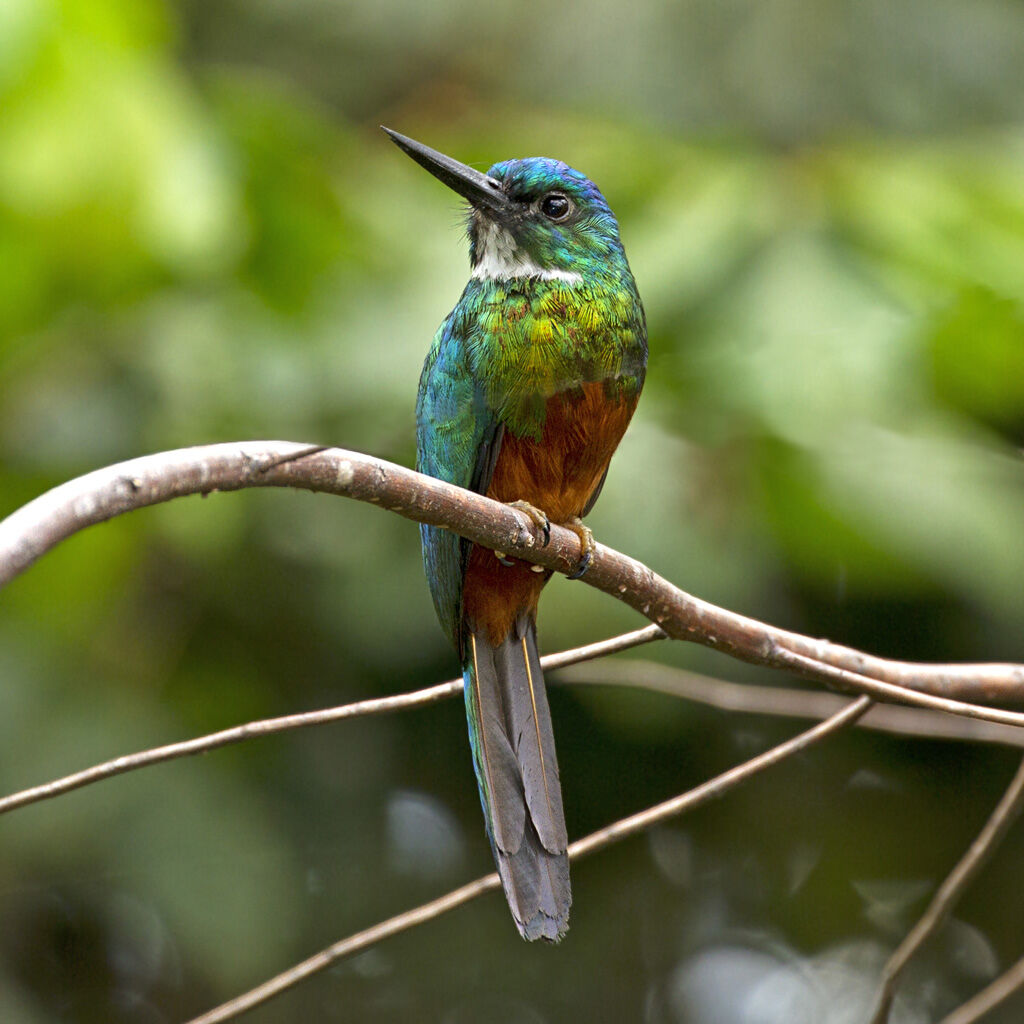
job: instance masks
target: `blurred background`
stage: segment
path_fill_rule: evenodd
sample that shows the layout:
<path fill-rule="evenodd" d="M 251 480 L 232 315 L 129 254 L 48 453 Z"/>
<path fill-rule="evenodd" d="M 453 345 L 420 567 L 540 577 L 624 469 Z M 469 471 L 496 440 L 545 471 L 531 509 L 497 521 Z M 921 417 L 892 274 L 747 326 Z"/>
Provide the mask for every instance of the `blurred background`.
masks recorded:
<path fill-rule="evenodd" d="M 511 156 L 556 155 L 593 176 L 613 205 L 649 317 L 651 358 L 646 392 L 591 522 L 600 540 L 641 559 L 688 591 L 748 615 L 890 656 L 924 660 L 1024 660 L 1024 8 L 1011 0 L 705 0 L 501 5 L 401 0 L 8 0 L 0 5 L 0 516 L 68 477 L 146 452 L 216 441 L 270 437 L 347 446 L 411 465 L 417 376 L 432 333 L 461 292 L 468 267 L 458 201 L 382 137 L 381 121 L 481 168 Z M 846 733 L 694 814 L 579 863 L 571 932 L 558 949 L 522 944 L 496 894 L 339 966 L 246 1017 L 256 1024 L 319 1021 L 547 1022 L 568 1019 L 724 1024 L 834 1024 L 861 1020 L 880 964 L 981 825 L 1014 769 L 1011 750 Z M 268 739 L 125 776 L 0 821 L 0 1019 L 7 1024 L 181 1022 L 335 940 L 491 870 L 460 705 L 449 704 Z M 453 676 L 457 665 L 432 615 L 414 524 L 357 503 L 301 493 L 244 493 L 178 501 L 94 528 L 64 544 L 0 595 L 0 789 L 8 793 L 109 757 L 257 718 L 412 689 Z M 684 790 L 797 731 L 798 723 L 716 712 L 640 691 L 551 685 L 569 831 L 574 837 Z M 907 978 L 894 1021 L 934 1022 L 1024 952 L 1018 828 Z M 541 647 L 558 650 L 643 624 L 618 602 L 558 578 L 541 603 Z M 795 682 L 697 649 L 665 644 L 632 655 L 769 686 Z M 990 1020 L 1021 1020 L 1021 996 Z"/>

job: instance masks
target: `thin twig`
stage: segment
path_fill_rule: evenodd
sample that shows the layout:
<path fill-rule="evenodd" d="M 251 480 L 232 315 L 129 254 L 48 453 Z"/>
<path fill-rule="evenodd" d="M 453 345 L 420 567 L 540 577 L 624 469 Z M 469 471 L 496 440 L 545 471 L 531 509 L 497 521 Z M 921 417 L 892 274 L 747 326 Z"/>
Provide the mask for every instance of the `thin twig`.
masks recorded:
<path fill-rule="evenodd" d="M 0 814 L 66 793 L 81 787 L 131 771 L 266 735 L 363 716 L 406 710 L 449 698 L 461 692 L 463 680 L 457 679 L 409 693 L 361 701 L 332 708 L 254 721 L 196 738 L 121 756 L 49 782 L 0 798 Z M 603 641 L 546 656 L 540 660 L 542 667 L 551 670 L 601 657 L 664 638 L 665 634 L 659 627 L 652 625 Z"/>
<path fill-rule="evenodd" d="M 618 661 L 613 665 L 591 664 L 584 672 L 565 669 L 665 637 L 660 627 L 653 625 L 600 642 L 544 656 L 541 665 L 548 672 L 561 671 L 550 681 L 641 688 L 676 696 L 723 710 L 817 720 L 825 719 L 845 706 L 848 700 L 837 694 L 730 682 L 647 660 Z M 59 778 L 0 798 L 0 815 L 130 771 L 276 733 L 367 715 L 400 711 L 446 699 L 461 692 L 462 680 L 451 680 L 426 689 L 314 711 L 249 722 L 200 737 L 121 756 Z M 876 705 L 856 726 L 902 736 L 991 743 L 1018 748 L 1024 746 L 1024 731 L 1017 726 L 992 723 L 945 713 L 891 705 Z"/>
<path fill-rule="evenodd" d="M 594 662 L 586 666 L 566 667 L 550 678 L 552 683 L 633 687 L 681 698 L 723 711 L 815 720 L 823 720 L 846 705 L 848 699 L 838 694 L 805 689 L 738 683 L 643 659 L 619 659 L 612 663 Z M 1024 729 L 1015 726 L 986 722 L 935 711 L 892 705 L 877 705 L 856 723 L 857 727 L 907 737 L 988 743 L 1017 748 L 1024 747 Z"/>
<path fill-rule="evenodd" d="M 1024 958 L 1020 958 L 1014 965 L 985 988 L 945 1018 L 939 1024 L 974 1024 L 990 1011 L 995 1008 L 1024 986 Z"/>
<path fill-rule="evenodd" d="M 813 658 L 784 649 L 775 652 L 771 663 L 779 667 L 787 667 L 805 678 L 831 682 L 844 690 L 871 696 L 877 700 L 897 703 L 951 713 L 975 719 L 1020 727 L 1024 726 L 1024 713 L 1004 710 L 937 696 L 867 676 L 860 673 L 823 663 Z"/>
<path fill-rule="evenodd" d="M 994 810 L 964 856 L 940 886 L 925 912 L 900 944 L 885 966 L 871 1024 L 884 1024 L 888 1021 L 897 983 L 911 958 L 946 919 L 962 893 L 977 875 L 1000 842 L 1024 806 L 1024 758 L 1014 776 Z"/>
<path fill-rule="evenodd" d="M 569 859 L 575 860 L 716 798 L 752 776 L 807 748 L 854 722 L 868 711 L 873 702 L 867 696 L 849 702 L 828 719 L 773 748 L 681 795 L 605 827 L 572 844 L 569 848 Z M 445 895 L 340 941 L 245 993 L 191 1020 L 187 1024 L 216 1024 L 233 1019 L 287 990 L 317 972 L 396 934 L 433 919 L 500 886 L 498 875 L 493 872 Z"/>
<path fill-rule="evenodd" d="M 847 703 L 841 710 L 824 721 L 748 761 L 731 769 L 686 793 L 619 821 L 598 831 L 571 845 L 570 856 L 584 856 L 608 844 L 645 830 L 662 821 L 719 797 L 739 783 L 820 741 L 829 735 L 855 722 L 871 708 L 873 702 L 869 697 L 863 696 Z"/>
<path fill-rule="evenodd" d="M 329 946 L 323 950 L 241 995 L 193 1019 L 189 1024 L 213 1024 L 235 1018 L 261 1004 L 324 969 L 372 946 L 387 938 L 433 919 L 501 886 L 497 872 L 477 879 L 439 898 L 386 920 Z"/>
<path fill-rule="evenodd" d="M 525 516 L 508 506 L 397 465 L 354 452 L 276 441 L 230 443 L 158 453 L 96 471 L 52 489 L 0 522 L 0 586 L 15 577 L 54 545 L 81 529 L 134 509 L 187 495 L 265 486 L 287 486 L 332 493 L 370 502 L 414 520 L 448 528 L 478 544 L 565 574 L 574 571 L 581 554 L 579 537 L 572 531 L 553 525 L 546 546 Z M 838 680 L 820 665 L 847 672 L 846 686 L 864 678 L 972 702 L 1024 702 L 1024 664 L 924 665 L 877 658 L 852 649 L 775 628 L 687 595 L 637 561 L 599 544 L 584 581 L 630 605 L 677 639 L 699 643 L 748 662 L 789 669 L 826 683 Z"/>

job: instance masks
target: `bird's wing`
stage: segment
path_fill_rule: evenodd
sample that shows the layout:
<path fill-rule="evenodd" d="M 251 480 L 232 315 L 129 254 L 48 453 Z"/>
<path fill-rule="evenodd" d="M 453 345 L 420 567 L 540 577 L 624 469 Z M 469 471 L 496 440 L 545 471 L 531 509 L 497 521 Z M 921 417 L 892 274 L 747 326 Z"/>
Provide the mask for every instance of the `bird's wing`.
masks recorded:
<path fill-rule="evenodd" d="M 422 371 L 417 402 L 417 468 L 424 473 L 480 493 L 487 493 L 500 450 L 505 429 L 473 374 L 462 325 L 453 313 L 438 330 Z M 423 524 L 421 530 L 426 574 L 440 623 L 462 654 L 461 617 L 463 579 L 470 543 L 445 529 Z"/>

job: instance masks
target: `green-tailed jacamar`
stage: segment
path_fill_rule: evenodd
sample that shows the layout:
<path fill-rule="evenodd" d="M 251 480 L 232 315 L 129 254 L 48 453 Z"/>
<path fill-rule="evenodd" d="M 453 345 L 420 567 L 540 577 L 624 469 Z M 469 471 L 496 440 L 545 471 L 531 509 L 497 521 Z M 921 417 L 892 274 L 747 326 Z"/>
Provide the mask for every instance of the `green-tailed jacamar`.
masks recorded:
<path fill-rule="evenodd" d="M 629 422 L 643 384 L 647 355 L 645 316 L 611 210 L 594 183 L 558 160 L 539 158 L 503 161 L 484 174 L 385 128 L 398 147 L 469 202 L 470 279 L 458 303 L 438 330 L 423 368 L 417 402 L 418 470 L 519 507 L 545 530 L 549 519 L 578 531 L 586 551 L 577 574 L 586 569 L 594 541 L 580 520 L 596 502 L 611 458 Z M 441 528 L 421 527 L 426 572 L 438 617 L 461 657 L 471 746 L 488 836 L 514 921 L 524 938 L 558 941 L 567 929 L 571 901 L 566 830 L 550 715 L 539 662 L 535 625 L 538 597 L 551 572 L 476 546 Z"/>

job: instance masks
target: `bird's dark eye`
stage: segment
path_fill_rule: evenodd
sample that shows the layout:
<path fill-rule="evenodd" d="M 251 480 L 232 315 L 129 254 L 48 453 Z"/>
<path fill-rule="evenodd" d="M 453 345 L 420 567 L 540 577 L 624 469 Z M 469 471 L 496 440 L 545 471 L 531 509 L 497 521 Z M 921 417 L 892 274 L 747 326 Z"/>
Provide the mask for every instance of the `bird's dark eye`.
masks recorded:
<path fill-rule="evenodd" d="M 556 222 L 565 220 L 569 215 L 572 209 L 571 201 L 564 195 L 559 193 L 552 193 L 547 195 L 541 200 L 540 207 L 541 212 L 549 219 Z"/>

